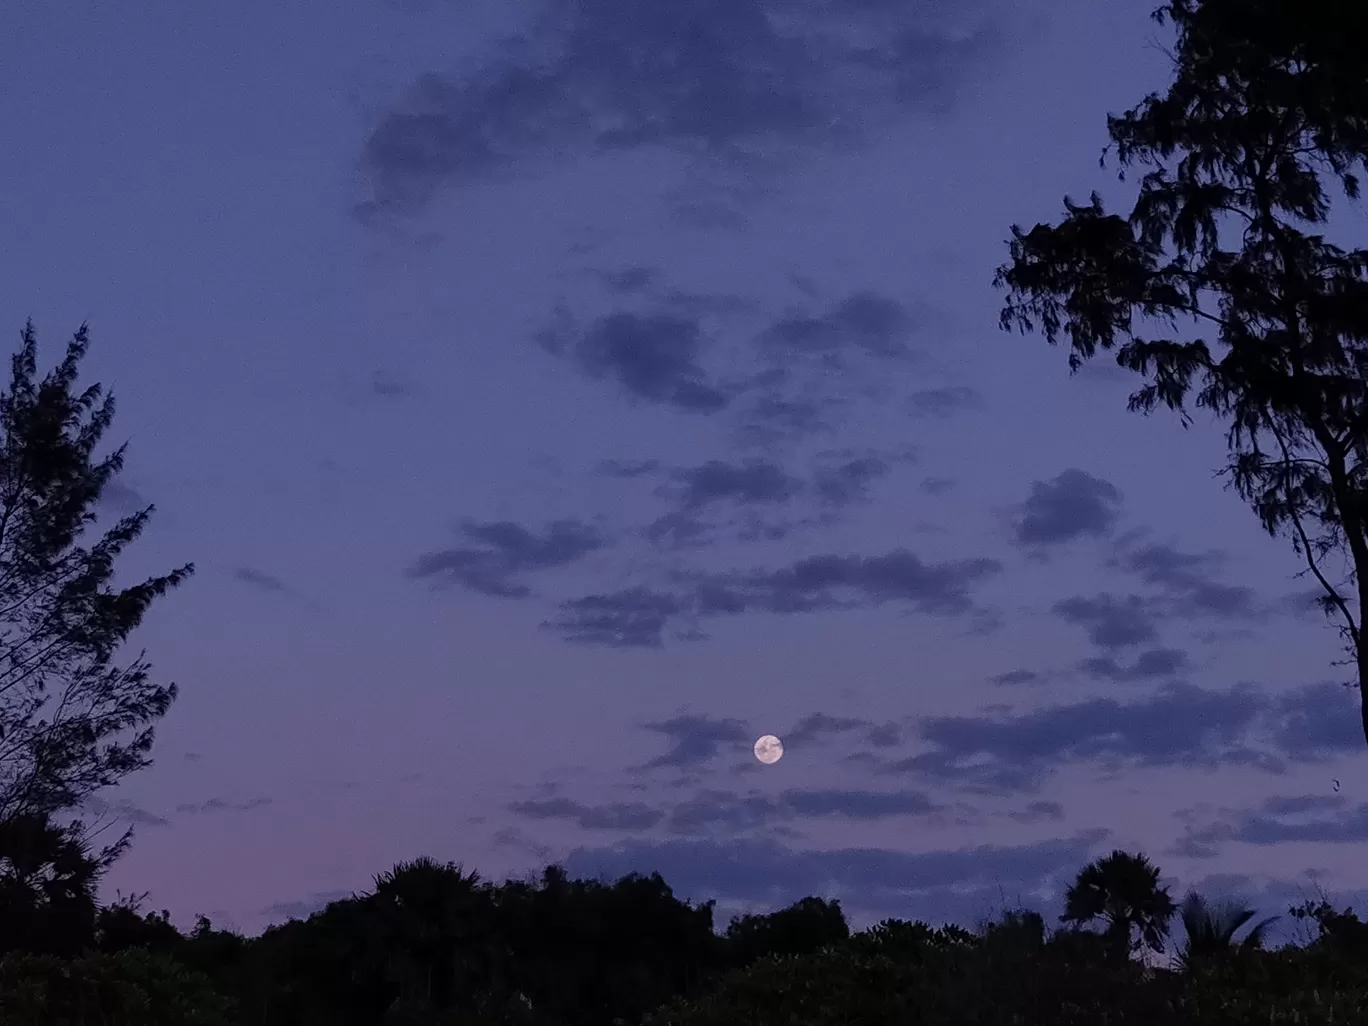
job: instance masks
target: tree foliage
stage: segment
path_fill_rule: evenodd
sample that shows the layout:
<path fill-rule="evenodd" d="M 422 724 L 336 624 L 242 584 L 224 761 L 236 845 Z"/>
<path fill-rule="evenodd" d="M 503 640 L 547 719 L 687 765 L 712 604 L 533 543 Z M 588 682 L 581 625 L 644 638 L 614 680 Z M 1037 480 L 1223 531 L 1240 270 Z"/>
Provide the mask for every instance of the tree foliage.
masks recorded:
<path fill-rule="evenodd" d="M 1361 615 L 1368 606 L 1368 251 L 1335 244 L 1324 233 L 1336 192 L 1345 202 L 1359 199 L 1361 169 L 1368 166 L 1368 77 L 1363 74 L 1362 40 L 1368 37 L 1368 7 L 1354 0 L 1171 0 L 1154 15 L 1176 31 L 1171 86 L 1107 122 L 1122 178 L 1130 167 L 1142 171 L 1129 217 L 1108 212 L 1096 193 L 1083 205 L 1066 199 L 1062 222 L 1011 231 L 1010 258 L 995 280 L 1010 292 L 1002 313 L 1003 328 L 1042 332 L 1051 344 L 1067 339 L 1073 370 L 1104 349 L 1144 381 L 1130 398 L 1131 409 L 1149 412 L 1163 405 L 1188 419 L 1191 407 L 1206 409 L 1227 424 L 1228 482 L 1248 502 L 1270 534 L 1287 536 L 1317 583 L 1326 609 L 1341 625 L 1360 688 L 1368 677 L 1368 639 L 1361 639 Z M 1368 739 L 1367 701 L 1362 726 Z"/>
<path fill-rule="evenodd" d="M 1142 854 L 1132 854 L 1118 850 L 1085 866 L 1066 893 L 1062 922 L 1080 927 L 1100 920 L 1104 924 L 1106 937 L 1115 962 L 1127 962 L 1135 949 L 1163 952 L 1169 922 L 1176 910 L 1168 889 L 1159 884 L 1160 870 Z"/>
<path fill-rule="evenodd" d="M 1271 916 L 1254 922 L 1258 911 L 1235 902 L 1213 903 L 1195 891 L 1187 895 L 1179 908 L 1179 916 L 1184 929 L 1185 939 L 1177 960 L 1180 966 L 1188 969 L 1262 948 L 1268 929 L 1279 917 Z M 1235 938 L 1247 925 L 1248 930 L 1238 942 Z"/>
<path fill-rule="evenodd" d="M 104 871 L 127 847 L 128 834 L 99 853 L 92 852 L 80 822 L 58 825 L 43 816 L 23 815 L 0 821 L 0 955 L 13 951 L 58 955 L 73 955 L 93 943 L 97 926 L 96 884 Z"/>
<path fill-rule="evenodd" d="M 0 1022 L 26 1024 L 162 1023 L 166 1026 L 593 1026 L 726 1026 L 733 1023 L 961 1026 L 1008 1023 L 1018 1026 L 1230 1026 L 1245 1022 L 1314 1026 L 1362 1020 L 1368 1005 L 1368 976 L 1360 942 L 1365 928 L 1353 913 L 1322 903 L 1293 912 L 1319 928 L 1307 945 L 1268 951 L 1244 943 L 1242 957 L 1193 959 L 1181 972 L 1146 967 L 1109 944 L 1108 934 L 1075 929 L 1048 930 L 1039 912 L 1013 909 L 975 930 L 890 919 L 851 934 L 835 903 L 812 897 L 718 933 L 710 906 L 679 901 L 659 876 L 630 875 L 612 883 L 572 879 L 554 865 L 538 877 L 493 884 L 451 863 L 418 858 L 377 876 L 372 891 L 332 902 L 319 911 L 248 938 L 201 919 L 184 935 L 161 914 L 141 914 L 136 895 L 82 916 L 68 942 L 51 951 L 15 950 L 0 956 Z M 1080 871 L 1078 904 L 1115 910 L 1117 921 L 1137 922 L 1154 899 L 1113 901 L 1107 890 L 1143 893 L 1158 877 L 1143 856 L 1126 856 L 1131 870 L 1104 872 L 1106 887 L 1092 888 L 1096 867 L 1122 865 L 1105 859 Z M 1217 929 L 1232 938 L 1241 927 Z"/>
<path fill-rule="evenodd" d="M 124 588 L 114 585 L 117 558 L 143 533 L 154 508 L 150 506 L 119 519 L 94 536 L 100 501 L 123 467 L 124 446 L 100 457 L 97 452 L 114 416 L 114 400 L 97 384 L 78 389 L 78 370 L 89 344 L 84 325 L 68 344 L 63 360 L 44 377 L 38 378 L 36 334 L 30 322 L 12 362 L 9 387 L 0 396 L 0 821 L 72 809 L 94 792 L 149 764 L 154 725 L 176 697 L 176 685 L 155 683 L 143 656 L 121 661 L 119 652 L 153 601 L 184 581 L 194 570 L 190 565 Z"/>

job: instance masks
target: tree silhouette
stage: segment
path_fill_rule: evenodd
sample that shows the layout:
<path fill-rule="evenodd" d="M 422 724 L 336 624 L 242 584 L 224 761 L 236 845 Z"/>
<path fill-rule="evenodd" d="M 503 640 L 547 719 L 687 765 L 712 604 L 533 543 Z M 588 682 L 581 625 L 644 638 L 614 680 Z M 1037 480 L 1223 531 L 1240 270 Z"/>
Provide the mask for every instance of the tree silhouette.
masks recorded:
<path fill-rule="evenodd" d="M 478 955 L 486 940 L 492 904 L 488 891 L 476 873 L 465 873 L 461 866 L 424 857 L 398 864 L 391 870 L 377 876 L 370 903 L 376 914 L 376 938 L 392 980 L 399 986 L 398 1006 L 413 1009 L 448 1008 L 457 993 L 470 994 L 484 982 Z"/>
<path fill-rule="evenodd" d="M 1159 870 L 1145 855 L 1128 853 L 1118 850 L 1085 866 L 1066 893 L 1065 910 L 1060 921 L 1077 926 L 1100 920 L 1106 925 L 1104 933 L 1113 960 L 1127 961 L 1132 951 L 1142 947 L 1157 952 L 1162 951 L 1175 906 L 1167 889 L 1159 885 Z"/>
<path fill-rule="evenodd" d="M 771 955 L 800 955 L 812 953 L 831 945 L 841 943 L 849 937 L 849 928 L 838 901 L 807 897 L 767 915 L 747 915 L 738 917 L 729 924 L 726 933 L 734 965 L 745 965 L 759 958 Z"/>
<path fill-rule="evenodd" d="M 98 909 L 95 924 L 96 943 L 100 951 L 111 954 L 136 947 L 157 952 L 176 951 L 184 938 L 170 921 L 169 911 L 165 910 L 143 913 L 141 906 L 147 893 L 122 896 Z"/>
<path fill-rule="evenodd" d="M 192 574 L 192 565 L 120 590 L 112 585 L 117 557 L 143 532 L 153 510 L 151 506 L 119 519 L 99 537 L 87 537 L 97 519 L 97 503 L 123 466 L 123 446 L 100 459 L 95 453 L 112 421 L 115 405 L 98 384 L 77 391 L 78 366 L 89 345 L 85 325 L 70 340 L 63 360 L 41 380 L 37 378 L 37 338 L 31 322 L 24 328 L 21 350 L 13 356 L 10 385 L 0 396 L 0 820 L 73 808 L 95 791 L 149 764 L 154 724 L 176 698 L 175 684 L 154 684 L 142 655 L 121 665 L 115 658 L 152 603 Z"/>
<path fill-rule="evenodd" d="M 1268 928 L 1277 920 L 1277 916 L 1268 917 L 1254 924 L 1238 943 L 1234 937 L 1256 917 L 1257 911 L 1235 903 L 1213 904 L 1194 890 L 1188 893 L 1179 909 L 1179 915 L 1185 931 L 1185 940 L 1178 957 L 1179 966 L 1188 969 L 1236 954 L 1249 952 L 1261 948 Z"/>
<path fill-rule="evenodd" d="M 1012 230 L 1009 263 L 1000 268 L 995 283 L 1010 290 L 1001 318 L 1004 329 L 1042 330 L 1049 343 L 1067 337 L 1073 370 L 1102 350 L 1115 351 L 1117 364 L 1144 377 L 1129 406 L 1146 413 L 1165 405 L 1189 421 L 1188 405 L 1205 408 L 1227 423 L 1228 483 L 1249 503 L 1270 535 L 1286 535 L 1319 586 L 1323 606 L 1340 624 L 1361 691 L 1363 733 L 1368 739 L 1368 639 L 1361 639 L 1361 618 L 1368 605 L 1368 250 L 1338 247 L 1323 236 L 1334 186 L 1350 201 L 1359 198 L 1358 168 L 1368 166 L 1368 77 L 1363 74 L 1362 40 L 1368 37 L 1368 5 L 1345 0 L 1170 0 L 1154 16 L 1176 28 L 1175 77 L 1168 90 L 1107 121 L 1120 169 L 1144 169 L 1129 218 L 1107 213 L 1097 193 L 1086 205 L 1065 200 L 1067 215 L 1059 224 Z"/>
<path fill-rule="evenodd" d="M 103 871 L 126 848 L 128 836 L 97 854 L 93 852 L 83 836 L 83 824 L 56 825 L 43 816 L 31 814 L 0 820 L 0 954 L 17 950 L 40 954 L 75 954 L 95 940 L 97 913 L 96 885 Z"/>

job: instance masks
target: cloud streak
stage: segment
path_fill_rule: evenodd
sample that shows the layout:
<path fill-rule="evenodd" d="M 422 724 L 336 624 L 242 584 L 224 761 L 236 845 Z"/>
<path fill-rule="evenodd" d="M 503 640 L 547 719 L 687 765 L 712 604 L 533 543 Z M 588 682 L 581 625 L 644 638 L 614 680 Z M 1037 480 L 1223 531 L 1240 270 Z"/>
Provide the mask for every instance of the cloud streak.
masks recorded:
<path fill-rule="evenodd" d="M 990 22 L 966 33 L 938 20 L 935 7 L 869 0 L 853 5 L 827 0 L 697 0 L 642 5 L 630 0 L 550 0 L 524 33 L 505 42 L 480 69 L 466 76 L 424 73 L 370 131 L 360 157 L 372 196 L 360 209 L 362 216 L 419 210 L 444 186 L 479 180 L 566 156 L 604 154 L 638 147 L 669 148 L 690 161 L 725 166 L 772 164 L 777 154 L 857 144 L 872 125 L 950 105 L 966 81 L 988 68 L 996 37 Z"/>
<path fill-rule="evenodd" d="M 481 523 L 468 520 L 461 525 L 461 534 L 476 545 L 455 547 L 426 553 L 413 563 L 407 573 L 412 578 L 459 586 L 471 591 L 495 597 L 519 599 L 528 597 L 532 591 L 522 578 L 531 573 L 567 566 L 608 546 L 609 541 L 597 528 L 579 521 L 566 519 L 552 522 L 540 536 L 518 524 L 507 521 Z"/>
<path fill-rule="evenodd" d="M 577 848 L 563 861 L 568 873 L 579 876 L 614 878 L 636 871 L 659 871 L 678 892 L 694 900 L 712 899 L 784 905 L 814 893 L 837 897 L 849 908 L 879 910 L 879 914 L 972 922 L 1002 900 L 1002 895 L 1055 887 L 1074 873 L 1108 835 L 1097 829 L 1069 837 L 1020 845 L 984 845 L 955 849 L 912 852 L 875 848 L 795 849 L 771 839 L 628 841 L 601 848 Z"/>
<path fill-rule="evenodd" d="M 776 570 L 759 569 L 721 573 L 677 573 L 676 590 L 667 592 L 638 588 L 572 600 L 562 604 L 559 618 L 548 624 L 570 641 L 619 647 L 660 646 L 666 626 L 678 619 L 693 625 L 708 618 L 763 612 L 782 614 L 863 608 L 895 603 L 929 615 L 961 617 L 978 611 L 970 594 L 975 586 L 1001 571 L 1001 563 L 987 558 L 929 563 L 903 549 L 880 556 L 823 555 L 808 557 Z"/>
<path fill-rule="evenodd" d="M 1289 765 L 1315 763 L 1362 746 L 1352 699 L 1341 686 L 1316 684 L 1273 695 L 1246 683 L 1225 690 L 1205 689 L 1183 683 L 1169 683 L 1153 694 L 1123 700 L 1107 696 L 1044 706 L 1020 713 L 995 712 L 984 715 L 927 717 L 917 727 L 924 751 L 884 765 L 884 772 L 908 774 L 983 793 L 1031 793 L 1062 767 L 1090 764 L 1106 771 L 1128 768 L 1177 767 L 1199 770 L 1239 764 L 1272 773 L 1284 773 Z"/>

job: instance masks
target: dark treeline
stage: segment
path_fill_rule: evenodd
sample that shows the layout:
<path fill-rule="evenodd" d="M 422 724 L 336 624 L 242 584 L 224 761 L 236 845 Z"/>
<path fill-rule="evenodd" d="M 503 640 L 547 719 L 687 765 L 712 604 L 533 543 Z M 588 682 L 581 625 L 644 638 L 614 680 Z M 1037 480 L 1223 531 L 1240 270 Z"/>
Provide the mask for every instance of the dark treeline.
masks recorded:
<path fill-rule="evenodd" d="M 1118 851 L 1083 868 L 1068 892 L 1057 928 L 1035 910 L 1007 909 L 975 930 L 890 919 L 853 934 L 838 902 L 811 897 L 769 914 L 740 916 L 719 930 L 712 904 L 679 900 L 660 876 L 631 875 L 612 883 L 570 879 L 554 865 L 536 879 L 490 883 L 454 864 L 415 859 L 374 878 L 374 888 L 249 938 L 203 919 L 184 934 L 163 913 L 142 910 L 136 897 L 99 906 L 94 895 L 101 862 L 67 831 L 39 828 L 7 839 L 0 861 L 11 867 L 0 892 L 0 1021 L 8 1024 L 144 1024 L 224 1026 L 446 1026 L 452 1024 L 587 1026 L 737 1023 L 1115 1024 L 1336 1023 L 1368 1020 L 1368 924 L 1323 902 L 1290 910 L 1302 932 L 1300 942 L 1269 950 L 1263 938 L 1271 921 L 1242 906 L 1213 904 L 1193 893 L 1177 905 L 1147 858 Z"/>

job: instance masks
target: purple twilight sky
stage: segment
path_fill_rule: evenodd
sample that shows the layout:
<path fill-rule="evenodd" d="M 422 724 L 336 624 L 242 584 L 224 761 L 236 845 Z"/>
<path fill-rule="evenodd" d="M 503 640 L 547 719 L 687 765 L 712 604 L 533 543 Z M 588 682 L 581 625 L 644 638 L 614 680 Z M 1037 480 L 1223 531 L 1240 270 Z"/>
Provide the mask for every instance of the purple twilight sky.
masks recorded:
<path fill-rule="evenodd" d="M 31 315 L 51 360 L 83 319 L 92 326 L 89 374 L 114 388 L 131 457 L 113 507 L 147 498 L 159 511 L 128 573 L 197 561 L 197 578 L 154 610 L 137 641 L 183 694 L 160 728 L 156 765 L 97 802 L 106 820 L 136 824 L 135 846 L 106 881 L 189 923 L 197 912 L 250 931 L 355 890 L 397 860 L 430 853 L 502 879 L 560 859 L 575 874 L 658 869 L 688 898 L 718 897 L 722 915 L 815 894 L 838 896 L 857 923 L 888 914 L 970 922 L 1007 900 L 1050 907 L 1069 874 L 1113 845 L 1146 850 L 1178 886 L 1203 883 L 1273 910 L 1301 894 L 1368 889 L 1366 761 L 1332 628 L 1309 610 L 1295 560 L 1212 475 L 1224 456 L 1219 429 L 1127 414 L 1128 376 L 1101 363 L 1070 379 L 1062 351 L 999 331 L 992 277 L 1011 225 L 1056 218 L 1065 194 L 1126 203 L 1128 187 L 1098 165 L 1107 116 L 1167 82 L 1166 32 L 1147 19 L 1155 0 L 408 0 L 400 2 L 8 0 L 0 81 L 0 305 L 13 339 Z M 783 761 L 761 768 L 749 745 L 771 731 L 786 741 Z M 1362 212 L 1335 229 L 1364 242 Z"/>

